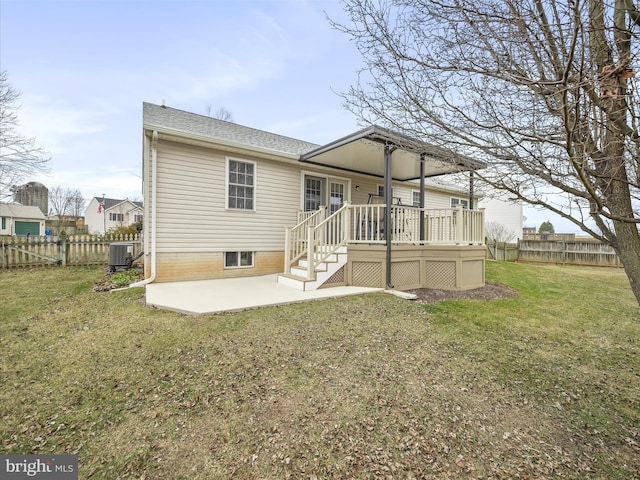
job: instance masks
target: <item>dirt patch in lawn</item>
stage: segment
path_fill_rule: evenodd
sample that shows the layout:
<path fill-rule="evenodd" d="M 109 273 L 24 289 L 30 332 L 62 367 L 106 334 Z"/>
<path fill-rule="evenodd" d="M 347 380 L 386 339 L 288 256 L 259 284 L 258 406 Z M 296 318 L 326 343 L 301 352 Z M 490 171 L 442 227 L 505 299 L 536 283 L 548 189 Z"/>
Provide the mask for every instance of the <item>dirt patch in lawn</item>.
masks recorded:
<path fill-rule="evenodd" d="M 409 290 L 407 293 L 415 294 L 419 302 L 430 304 L 446 300 L 470 299 L 481 300 L 495 300 L 513 297 L 519 294 L 518 290 L 500 283 L 487 281 L 484 287 L 464 291 L 460 291 L 433 289 L 421 289 Z"/>

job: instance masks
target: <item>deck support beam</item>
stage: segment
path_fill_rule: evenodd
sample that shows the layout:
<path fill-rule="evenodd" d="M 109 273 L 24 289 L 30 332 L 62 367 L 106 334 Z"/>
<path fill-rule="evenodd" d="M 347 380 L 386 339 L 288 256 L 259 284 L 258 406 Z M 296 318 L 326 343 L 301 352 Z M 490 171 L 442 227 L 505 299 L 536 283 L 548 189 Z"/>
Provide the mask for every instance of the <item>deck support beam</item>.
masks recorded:
<path fill-rule="evenodd" d="M 420 156 L 420 185 L 419 206 L 420 210 L 425 208 L 425 155 L 423 152 Z M 420 232 L 419 236 L 421 244 L 424 244 L 425 238 L 425 231 L 424 224 L 425 222 L 424 215 L 421 215 L 419 223 Z"/>
<path fill-rule="evenodd" d="M 392 192 L 392 154 L 393 150 L 389 145 L 385 145 L 384 150 L 384 193 L 386 205 L 384 219 L 384 223 L 386 246 L 386 287 L 393 289 L 394 287 L 391 281 L 392 276 L 391 273 L 392 261 L 391 257 L 392 253 L 392 238 L 393 232 L 391 222 Z"/>

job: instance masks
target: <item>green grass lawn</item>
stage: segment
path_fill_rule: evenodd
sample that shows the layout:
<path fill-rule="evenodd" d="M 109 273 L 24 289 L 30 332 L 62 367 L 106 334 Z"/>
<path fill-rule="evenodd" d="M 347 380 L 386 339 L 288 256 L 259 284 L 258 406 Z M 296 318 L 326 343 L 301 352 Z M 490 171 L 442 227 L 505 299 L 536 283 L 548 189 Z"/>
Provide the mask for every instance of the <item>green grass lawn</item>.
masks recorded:
<path fill-rule="evenodd" d="M 487 278 L 519 289 L 517 297 L 487 302 L 471 300 L 448 301 L 428 306 L 380 293 L 218 315 L 191 317 L 145 308 L 142 288 L 101 294 L 91 291 L 104 272 L 97 268 L 56 268 L 0 272 L 0 453 L 77 453 L 81 478 L 209 479 L 354 478 L 571 478 L 640 479 L 640 312 L 622 270 L 541 266 L 487 262 Z"/>

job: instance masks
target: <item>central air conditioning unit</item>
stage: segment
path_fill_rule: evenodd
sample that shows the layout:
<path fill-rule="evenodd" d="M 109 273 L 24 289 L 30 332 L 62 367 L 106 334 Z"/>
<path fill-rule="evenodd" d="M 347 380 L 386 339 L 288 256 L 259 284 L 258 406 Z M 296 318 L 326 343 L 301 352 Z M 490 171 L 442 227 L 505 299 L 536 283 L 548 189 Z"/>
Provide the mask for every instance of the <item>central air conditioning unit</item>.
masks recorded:
<path fill-rule="evenodd" d="M 110 244 L 109 261 L 109 272 L 115 272 L 118 267 L 132 268 L 131 267 L 133 260 L 133 242 L 114 242 Z"/>

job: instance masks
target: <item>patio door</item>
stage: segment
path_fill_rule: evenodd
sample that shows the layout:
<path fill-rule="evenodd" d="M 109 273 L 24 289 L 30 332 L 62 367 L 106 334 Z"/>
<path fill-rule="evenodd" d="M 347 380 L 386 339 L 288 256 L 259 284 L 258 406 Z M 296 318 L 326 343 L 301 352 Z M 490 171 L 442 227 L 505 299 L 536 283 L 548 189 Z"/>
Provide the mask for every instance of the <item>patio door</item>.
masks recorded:
<path fill-rule="evenodd" d="M 340 208 L 348 198 L 348 181 L 334 178 L 304 175 L 304 211 L 313 211 L 317 210 L 322 206 L 326 206 L 328 215 L 335 213 Z"/>
<path fill-rule="evenodd" d="M 330 180 L 329 196 L 330 214 L 332 214 L 342 207 L 346 199 L 345 194 L 347 187 L 345 181 Z"/>

